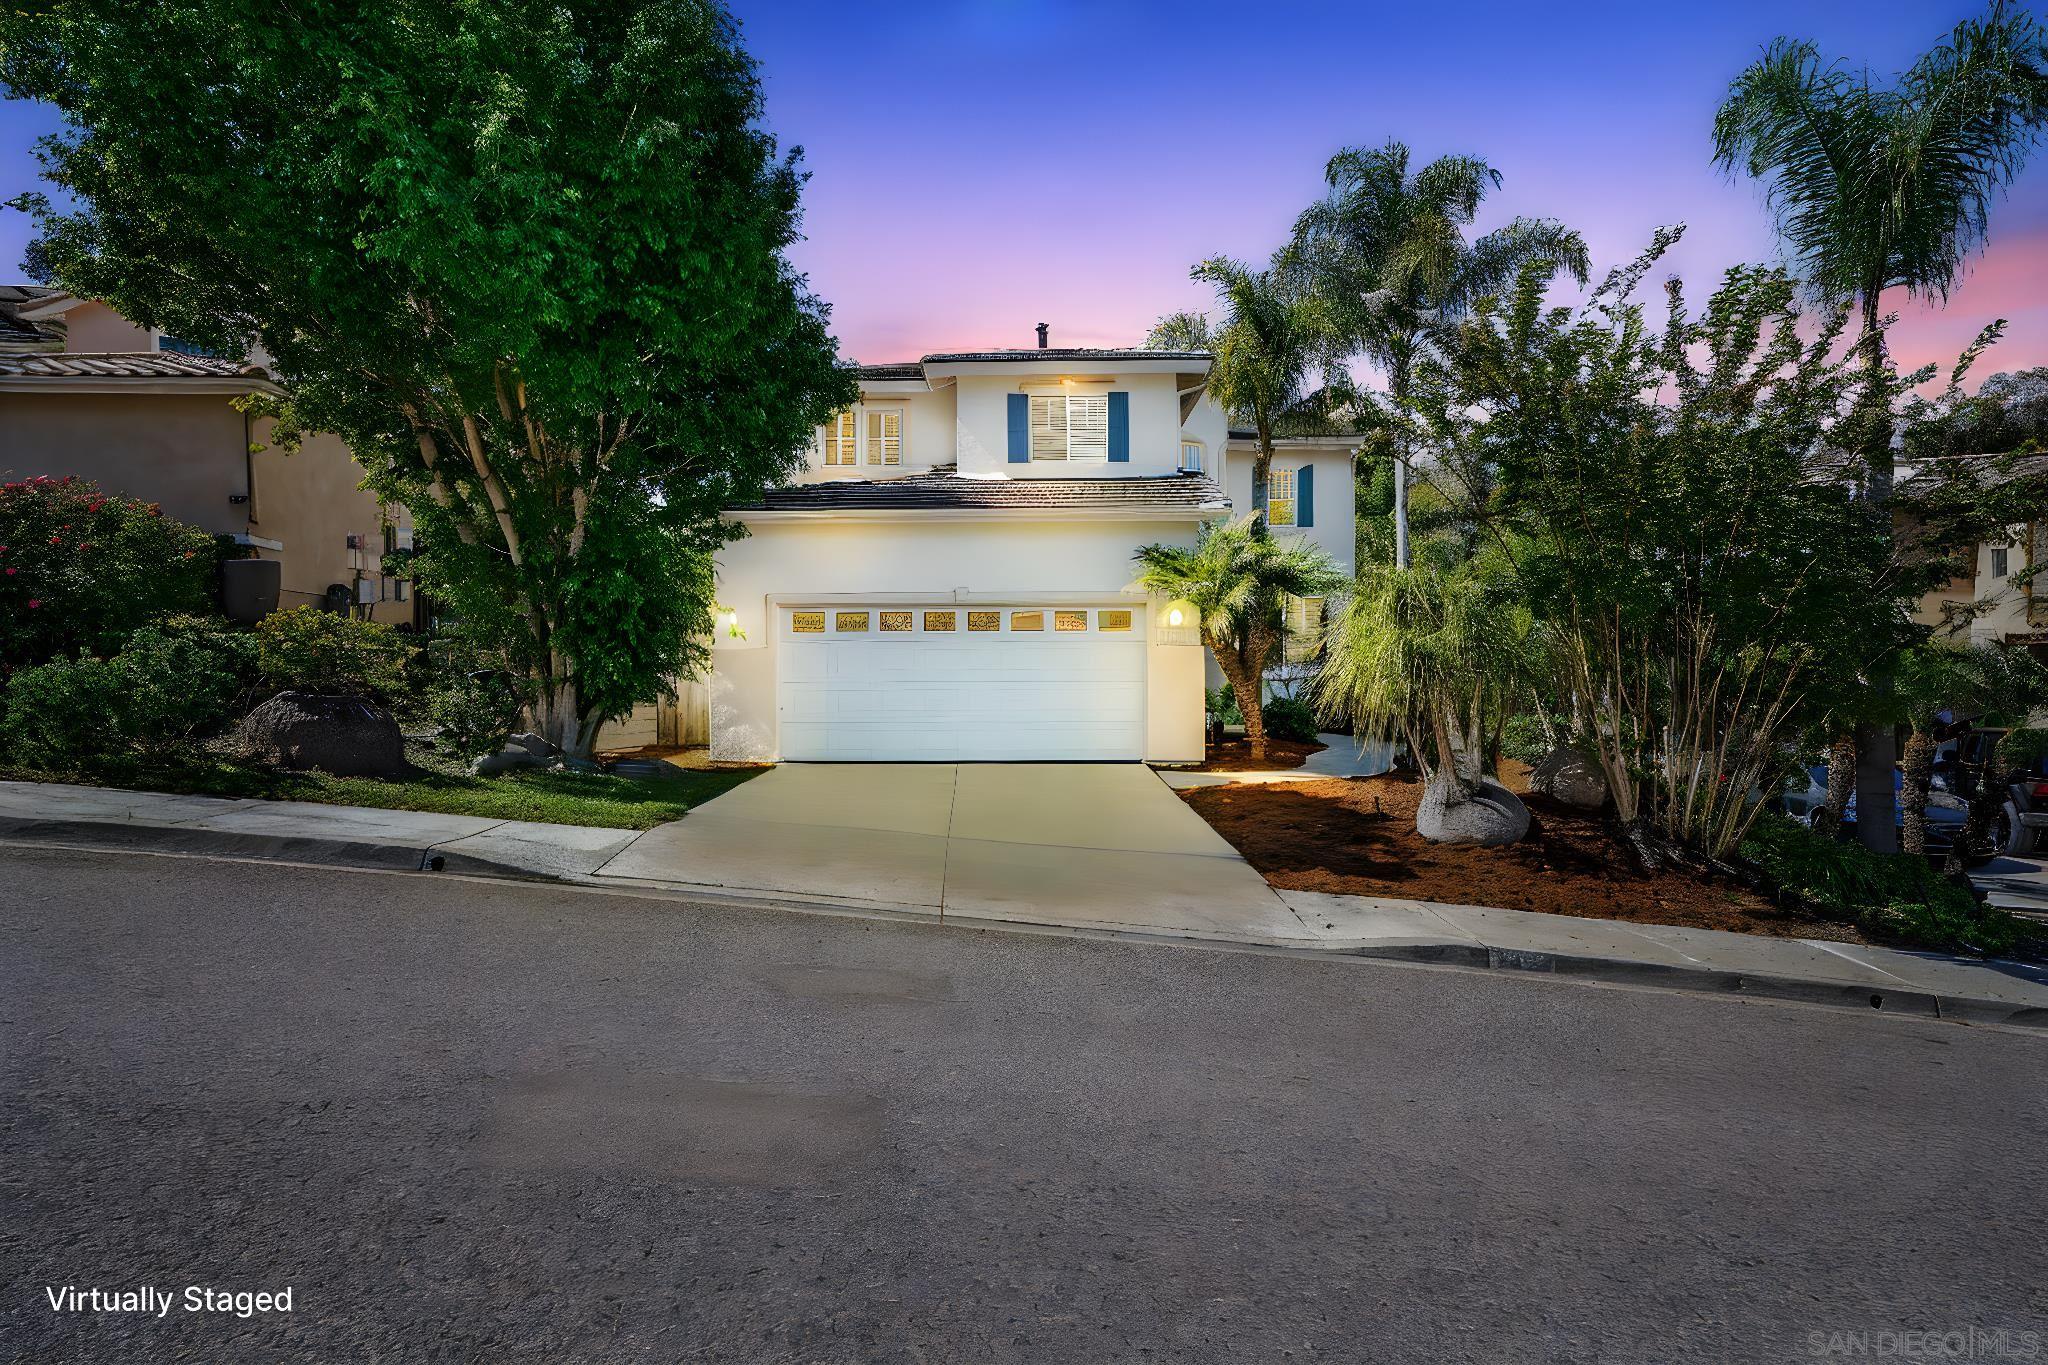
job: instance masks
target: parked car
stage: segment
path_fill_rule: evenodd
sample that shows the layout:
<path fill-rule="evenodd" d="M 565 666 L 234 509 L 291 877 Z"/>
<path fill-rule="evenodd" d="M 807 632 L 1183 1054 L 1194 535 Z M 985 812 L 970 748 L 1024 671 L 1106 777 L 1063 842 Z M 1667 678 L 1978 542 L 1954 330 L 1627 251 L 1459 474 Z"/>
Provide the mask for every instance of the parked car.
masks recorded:
<path fill-rule="evenodd" d="M 2048 848 L 2048 756 L 2042 756 L 2023 767 L 1996 774 L 1994 779 L 2003 789 L 1993 829 L 1993 852 L 2023 856 Z M 1983 771 L 1987 757 L 2007 731 L 2000 728 L 1971 729 L 1944 746 L 1934 768 L 1933 787 L 1955 794 L 1967 802 L 1971 795 L 1972 775 Z"/>
<path fill-rule="evenodd" d="M 1968 820 L 1967 802 L 1954 793 L 1935 786 L 1930 792 L 1925 814 L 1925 854 L 1931 858 L 1944 858 L 1963 832 Z M 1810 828 L 1815 815 L 1826 802 L 1827 770 L 1823 764 L 1806 769 L 1807 784 L 1803 788 L 1795 781 L 1779 799 L 1783 811 Z M 1856 824 L 1856 798 L 1852 791 L 1843 815 L 1841 830 L 1844 837 L 1852 837 Z M 1995 850 L 1981 849 L 1970 855 L 1972 863 L 1987 860 Z M 1903 774 L 1895 767 L 1893 774 L 1895 794 L 1903 789 Z M 1894 816 L 1897 826 L 1903 831 L 1904 816 L 1895 799 Z"/>

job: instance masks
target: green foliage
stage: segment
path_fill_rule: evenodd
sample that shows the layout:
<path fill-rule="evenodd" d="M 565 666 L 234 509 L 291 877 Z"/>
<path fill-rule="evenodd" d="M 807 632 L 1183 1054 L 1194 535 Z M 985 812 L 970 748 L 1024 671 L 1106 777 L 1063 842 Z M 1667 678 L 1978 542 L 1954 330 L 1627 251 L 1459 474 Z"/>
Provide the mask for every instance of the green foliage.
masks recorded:
<path fill-rule="evenodd" d="M 89 481 L 40 477 L 0 485 L 0 676 L 28 664 L 84 651 L 111 654 L 139 625 L 169 612 L 205 612 L 214 596 L 218 551 L 211 535 L 162 516 L 156 505 L 104 493 Z"/>
<path fill-rule="evenodd" d="M 91 771 L 135 760 L 159 764 L 183 755 L 193 739 L 226 721 L 243 689 L 248 655 L 229 632 L 214 630 L 206 622 L 183 618 L 136 631 L 121 650 L 105 660 L 84 654 L 18 670 L 7 683 L 0 743 L 10 762 L 45 772 Z"/>
<path fill-rule="evenodd" d="M 1522 712 L 1511 716 L 1502 728 L 1500 755 L 1532 766 L 1548 755 L 1553 747 L 1539 717 L 1530 713 Z"/>
<path fill-rule="evenodd" d="M 760 82 L 727 11 L 710 0 L 514 0 L 494 6 L 379 0 L 365 7 L 296 11 L 211 0 L 109 9 L 79 0 L 0 11 L 0 82 L 9 94 L 55 104 L 67 123 L 41 150 L 46 174 L 77 207 L 27 200 L 42 229 L 37 251 L 67 288 L 108 301 L 135 320 L 231 352 L 260 341 L 290 397 L 274 407 L 281 446 L 319 430 L 343 436 L 380 494 L 406 504 L 419 531 L 418 578 L 531 682 L 550 739 L 583 753 L 598 724 L 700 665 L 710 627 L 710 555 L 734 533 L 717 514 L 799 468 L 815 427 L 858 395 L 852 374 L 837 363 L 823 306 L 784 256 L 799 234 L 800 166 L 763 130 Z"/>
<path fill-rule="evenodd" d="M 1302 743 L 1313 743 L 1319 734 L 1319 729 L 1314 711 L 1307 702 L 1294 697 L 1276 696 L 1266 701 L 1262 708 L 1262 718 L 1267 735 L 1274 738 Z"/>
<path fill-rule="evenodd" d="M 398 698 L 406 686 L 406 665 L 414 647 L 400 631 L 389 625 L 306 606 L 266 616 L 256 629 L 260 675 L 273 689 L 362 696 L 388 701 Z"/>
<path fill-rule="evenodd" d="M 1517 596 L 1512 580 L 1483 562 L 1469 561 L 1446 566 L 1427 562 L 1406 569 L 1387 564 L 1363 565 L 1330 635 L 1325 661 L 1310 690 L 1315 704 L 1324 713 L 1350 721 L 1357 733 L 1404 737 L 1426 775 L 1446 772 L 1468 781 L 1475 777 L 1490 740 L 1527 686 L 1541 650 L 1534 621 Z"/>
<path fill-rule="evenodd" d="M 1823 838 L 1780 816 L 1760 818 L 1740 846 L 1739 854 L 1757 867 L 1773 886 L 1825 918 L 1856 925 L 1871 937 L 1914 948 L 2006 954 L 2040 934 L 2008 914 L 1979 904 L 1968 891 L 1935 871 L 1925 858 L 1907 854 L 1878 854 L 1855 844 Z"/>
<path fill-rule="evenodd" d="M 1205 694 L 1205 713 L 1218 717 L 1224 725 L 1242 725 L 1244 717 L 1238 705 L 1233 684 L 1226 682 L 1218 689 L 1206 689 Z"/>
<path fill-rule="evenodd" d="M 518 727 L 525 705 L 506 674 L 482 672 L 458 675 L 432 692 L 427 706 L 430 717 L 439 727 L 441 740 L 453 755 L 466 760 L 502 751 Z"/>
<path fill-rule="evenodd" d="M 2008 770 L 2031 770 L 2044 756 L 2048 756 L 2048 728 L 2023 728 L 2010 731 L 2001 738 L 1997 751 L 1998 762 Z"/>

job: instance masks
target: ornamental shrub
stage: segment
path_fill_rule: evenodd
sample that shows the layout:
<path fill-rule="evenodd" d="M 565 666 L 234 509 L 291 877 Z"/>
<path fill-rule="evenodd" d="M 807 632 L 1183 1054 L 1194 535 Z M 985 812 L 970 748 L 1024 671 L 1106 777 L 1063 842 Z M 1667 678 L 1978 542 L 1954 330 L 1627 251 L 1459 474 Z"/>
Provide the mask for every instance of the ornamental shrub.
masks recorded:
<path fill-rule="evenodd" d="M 259 668 L 264 682 L 275 689 L 368 697 L 388 702 L 400 697 L 406 686 L 406 664 L 414 651 L 411 643 L 392 626 L 308 606 L 272 614 L 256 626 Z"/>
<path fill-rule="evenodd" d="M 122 650 L 105 660 L 85 654 L 18 669 L 8 681 L 0 711 L 0 753 L 10 763 L 49 773 L 93 770 L 137 759 L 158 764 L 179 758 L 197 737 L 216 729 L 231 716 L 246 685 L 251 654 L 241 636 L 188 616 L 136 630 Z"/>
<path fill-rule="evenodd" d="M 172 612 L 208 612 L 214 599 L 220 553 L 212 535 L 163 516 L 156 505 L 101 491 L 94 483 L 72 477 L 39 477 L 0 485 L 0 677 L 25 666 L 81 652 L 111 655 L 139 625 Z"/>
<path fill-rule="evenodd" d="M 1319 733 L 1315 715 L 1308 704 L 1296 698 L 1277 695 L 1265 702 L 1261 709 L 1267 737 L 1302 743 L 1314 743 Z"/>

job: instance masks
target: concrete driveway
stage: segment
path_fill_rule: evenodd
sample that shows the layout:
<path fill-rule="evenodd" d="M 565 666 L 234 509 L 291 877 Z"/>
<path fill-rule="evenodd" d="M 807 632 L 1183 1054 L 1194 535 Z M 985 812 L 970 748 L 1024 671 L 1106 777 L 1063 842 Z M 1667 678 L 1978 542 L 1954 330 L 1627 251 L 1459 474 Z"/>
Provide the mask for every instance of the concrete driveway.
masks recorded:
<path fill-rule="evenodd" d="M 1303 923 L 1240 856 L 1145 766 L 1119 764 L 784 764 L 677 820 L 647 833 L 601 869 L 600 876 L 682 882 L 753 892 L 772 892 L 988 918 L 1233 935 L 1259 940 L 1303 935 Z"/>

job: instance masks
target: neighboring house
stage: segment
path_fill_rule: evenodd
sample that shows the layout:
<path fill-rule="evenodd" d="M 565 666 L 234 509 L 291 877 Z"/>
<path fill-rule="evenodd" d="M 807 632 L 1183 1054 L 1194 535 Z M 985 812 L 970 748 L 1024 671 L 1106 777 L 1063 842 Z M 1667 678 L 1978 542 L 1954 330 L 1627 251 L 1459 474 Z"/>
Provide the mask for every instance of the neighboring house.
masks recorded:
<path fill-rule="evenodd" d="M 1951 639 L 1972 644 L 2001 643 L 2027 648 L 2048 663 L 2048 520 L 2013 525 L 2002 538 L 1988 539 L 1974 546 L 1966 560 L 1969 571 L 1921 597 L 1912 619 Z M 1919 471 L 1900 486 L 1908 506 L 1918 489 L 1937 477 L 1997 484 L 2016 476 L 2037 477 L 2048 472 L 2048 455 L 1950 457 L 1935 472 Z"/>
<path fill-rule="evenodd" d="M 1221 483 L 1228 424 L 1205 390 L 1211 357 L 1201 352 L 1042 348 L 934 354 L 914 363 L 862 367 L 860 402 L 819 432 L 809 467 L 791 484 L 726 514 L 749 532 L 718 555 L 721 610 L 705 695 L 712 755 L 733 760 L 1199 760 L 1204 754 L 1203 654 L 1194 620 L 1177 604 L 1148 598 L 1135 584 L 1134 551 L 1148 541 L 1192 545 L 1202 523 L 1232 514 Z"/>
<path fill-rule="evenodd" d="M 260 364 L 211 355 L 171 337 L 138 327 L 102 304 L 53 289 L 0 286 L 0 477 L 76 475 L 105 489 L 159 504 L 166 515 L 247 545 L 256 557 L 280 562 L 280 608 L 347 599 L 359 613 L 387 622 L 413 622 L 416 609 L 407 579 L 382 573 L 384 553 L 411 544 L 409 520 L 359 486 L 364 473 L 339 438 L 316 435 L 295 454 L 250 448 L 265 443 L 265 423 L 246 418 L 230 401 L 251 391 L 278 392 Z"/>

